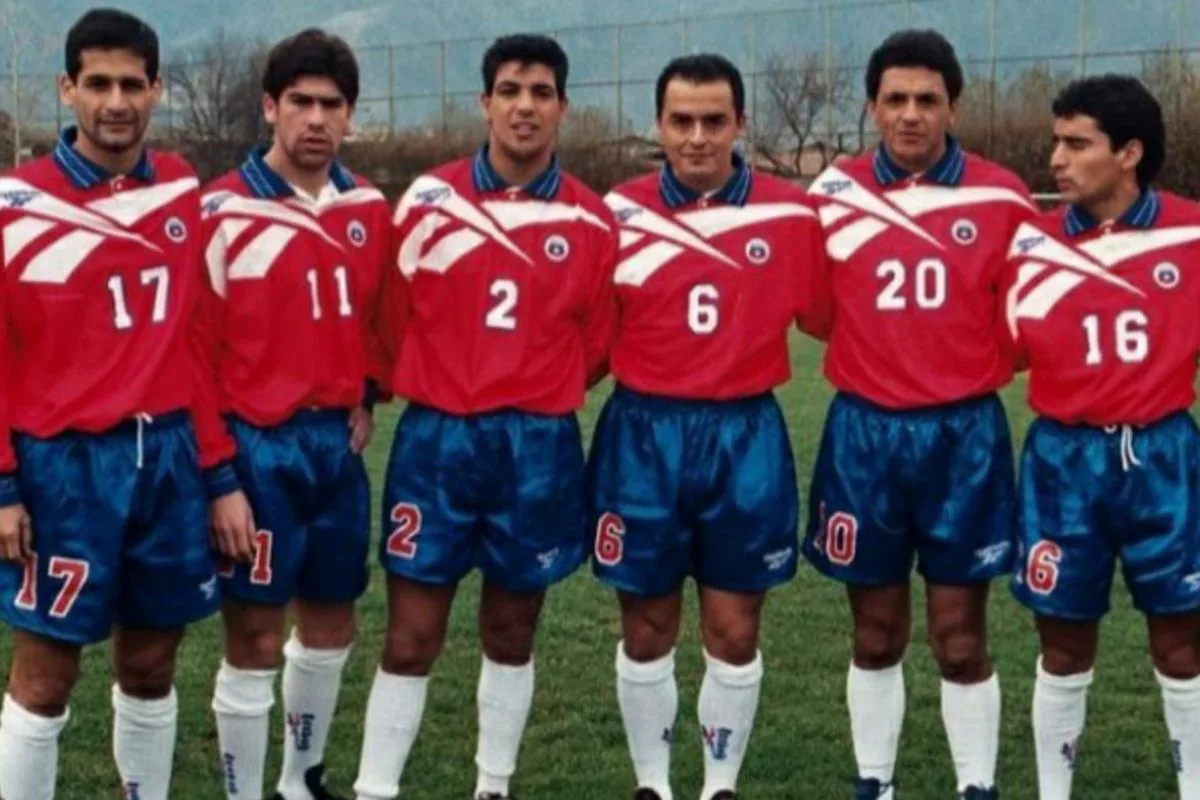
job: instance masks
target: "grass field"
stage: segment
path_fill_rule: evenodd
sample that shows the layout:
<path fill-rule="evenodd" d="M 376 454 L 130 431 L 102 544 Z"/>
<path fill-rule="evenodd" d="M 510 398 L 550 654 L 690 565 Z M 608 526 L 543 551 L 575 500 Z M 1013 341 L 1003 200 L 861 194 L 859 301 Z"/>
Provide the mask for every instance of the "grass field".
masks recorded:
<path fill-rule="evenodd" d="M 746 799 L 845 798 L 854 770 L 844 703 L 849 617 L 842 590 L 803 565 L 798 579 L 770 597 L 765 618 L 763 649 L 767 671 L 760 709 L 741 788 Z M 611 800 L 631 797 L 634 786 L 615 700 L 613 664 L 618 628 L 614 599 L 583 570 L 551 593 L 538 642 L 536 698 L 513 789 L 521 800 Z M 1075 792 L 1081 799 L 1175 797 L 1158 690 L 1148 659 L 1143 625 L 1120 588 L 1104 631 Z M 402 797 L 421 800 L 468 799 L 474 783 L 475 688 L 480 656 L 474 626 L 479 582 L 473 577 L 461 589 L 445 654 L 435 669 L 423 729 L 405 774 Z M 1030 618 L 997 582 L 991 606 L 991 643 L 1005 693 L 999 786 L 1007 798 L 1032 798 L 1036 795 L 1029 716 L 1036 645 Z M 209 703 L 220 650 L 219 626 L 212 620 L 192 630 L 183 649 L 178 684 L 182 707 L 173 799 L 221 799 L 215 730 Z M 59 798 L 78 800 L 119 795 L 109 736 L 109 670 L 105 648 L 89 651 L 72 707 L 73 717 L 62 741 Z M 904 798 L 953 798 L 954 781 L 939 710 L 939 684 L 924 639 L 924 625 L 917 621 L 906 667 L 908 710 L 898 770 Z M 385 626 L 383 578 L 377 567 L 361 609 L 360 640 L 346 670 L 339 715 L 327 752 L 332 788 L 349 795 L 357 765 L 363 713 Z M 820 349 L 805 341 L 794 348 L 796 378 L 779 393 L 792 433 L 804 496 L 830 391 L 819 375 Z M 680 717 L 673 770 L 677 798 L 696 798 L 700 789 L 702 761 L 695 720 L 695 703 L 702 664 L 696 633 L 694 596 L 689 596 L 684 638 L 679 649 Z M 383 409 L 369 461 L 377 495 L 390 441 L 396 408 Z M 1019 383 L 1004 396 L 1019 442 L 1029 420 Z M 279 703 L 272 717 L 270 782 L 277 773 L 281 732 Z M 589 432 L 603 396 L 598 391 L 582 416 Z M 0 663 L 7 669 L 9 648 L 7 632 L 0 632 Z M 913 600 L 923 609 L 923 594 Z"/>

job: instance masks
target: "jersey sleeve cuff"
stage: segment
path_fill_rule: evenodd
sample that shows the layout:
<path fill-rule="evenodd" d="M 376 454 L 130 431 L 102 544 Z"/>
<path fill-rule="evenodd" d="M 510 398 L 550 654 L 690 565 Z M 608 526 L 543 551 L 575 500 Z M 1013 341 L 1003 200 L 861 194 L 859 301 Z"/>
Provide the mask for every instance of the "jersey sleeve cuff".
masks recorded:
<path fill-rule="evenodd" d="M 373 412 L 375 406 L 379 398 L 379 390 L 378 383 L 372 379 L 367 379 L 365 382 L 362 406 L 369 412 Z"/>
<path fill-rule="evenodd" d="M 237 475 L 231 462 L 225 462 L 204 470 L 204 478 L 208 499 L 214 500 L 236 491 L 241 488 Z"/>
<path fill-rule="evenodd" d="M 0 507 L 5 507 L 21 503 L 21 499 L 18 485 L 15 474 L 11 473 L 0 474 Z"/>

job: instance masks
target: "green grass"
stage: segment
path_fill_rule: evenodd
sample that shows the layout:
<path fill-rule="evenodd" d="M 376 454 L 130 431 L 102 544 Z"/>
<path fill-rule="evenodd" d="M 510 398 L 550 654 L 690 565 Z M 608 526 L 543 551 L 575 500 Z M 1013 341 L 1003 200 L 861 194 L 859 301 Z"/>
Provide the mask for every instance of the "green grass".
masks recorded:
<path fill-rule="evenodd" d="M 760 709 L 741 786 L 745 798 L 845 798 L 854 769 L 844 703 L 844 684 L 849 655 L 849 616 L 842 589 L 803 564 L 798 578 L 769 598 L 762 640 L 767 671 Z M 513 788 L 522 799 L 610 800 L 631 797 L 634 785 L 614 695 L 613 663 L 619 628 L 614 600 L 584 569 L 550 593 L 537 647 L 537 693 Z M 1159 696 L 1148 658 L 1143 623 L 1119 588 L 1103 634 L 1075 794 L 1089 799 L 1174 797 Z M 423 800 L 468 798 L 474 782 L 475 686 L 480 657 L 475 630 L 478 582 L 473 576 L 460 590 L 444 655 L 435 669 L 423 728 L 404 776 L 402 797 Z M 1005 694 L 999 783 L 1007 798 L 1031 798 L 1036 795 L 1029 715 L 1036 645 L 1030 616 L 1010 599 L 1006 585 L 997 582 L 991 605 L 991 648 Z M 209 705 L 220 649 L 219 625 L 211 620 L 191 630 L 181 655 L 178 682 L 181 710 L 173 799 L 220 799 L 215 726 Z M 906 669 L 908 708 L 897 772 L 906 798 L 952 798 L 955 783 L 939 712 L 939 684 L 925 641 L 925 629 L 918 613 Z M 111 758 L 108 655 L 105 647 L 88 651 L 72 706 L 73 717 L 62 740 L 59 797 L 68 800 L 117 796 L 117 780 Z M 348 665 L 327 759 L 333 789 L 349 794 L 357 766 L 363 713 L 386 622 L 381 570 L 374 566 L 371 586 L 361 605 L 360 640 Z M 805 497 L 830 390 L 819 374 L 820 348 L 805 341 L 794 347 L 795 379 L 778 394 L 788 418 Z M 680 718 L 673 770 L 677 797 L 698 797 L 703 767 L 694 711 L 702 663 L 697 640 L 695 596 L 689 590 L 685 634 L 679 650 Z M 377 496 L 397 409 L 384 409 L 368 459 Z M 1004 394 L 1018 442 L 1030 421 L 1020 383 Z M 277 773 L 281 733 L 279 704 L 273 712 L 268 789 Z M 603 396 L 596 393 L 582 416 L 589 433 Z M 10 662 L 7 630 L 0 633 L 0 665 Z M 916 592 L 914 608 L 924 608 L 923 594 Z"/>

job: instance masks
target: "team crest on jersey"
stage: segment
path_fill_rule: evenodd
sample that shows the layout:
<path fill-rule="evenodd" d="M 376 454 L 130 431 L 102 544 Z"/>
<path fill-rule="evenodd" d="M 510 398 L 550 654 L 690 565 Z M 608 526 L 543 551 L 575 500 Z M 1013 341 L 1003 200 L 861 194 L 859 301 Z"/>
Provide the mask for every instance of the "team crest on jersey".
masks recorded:
<path fill-rule="evenodd" d="M 951 231 L 953 239 L 962 246 L 973 244 L 976 240 L 978 235 L 978 229 L 974 222 L 969 219 L 961 218 L 954 222 Z"/>
<path fill-rule="evenodd" d="M 365 225 L 360 221 L 356 219 L 350 222 L 347 227 L 347 237 L 350 243 L 357 247 L 362 247 L 366 243 L 367 237 L 367 233 Z"/>
<path fill-rule="evenodd" d="M 771 250 L 768 244 L 764 239 L 756 237 L 747 242 L 745 249 L 745 254 L 747 258 L 752 264 L 761 265 L 765 263 L 771 257 Z"/>
<path fill-rule="evenodd" d="M 552 261 L 557 262 L 561 262 L 569 256 L 570 248 L 568 241 L 564 236 L 556 234 L 550 236 L 545 240 L 544 247 L 544 251 L 547 257 Z"/>
<path fill-rule="evenodd" d="M 1173 289 L 1177 287 L 1180 281 L 1181 276 L 1178 267 L 1172 263 L 1168 262 L 1163 262 L 1156 265 L 1153 270 L 1153 277 L 1155 282 L 1160 288 L 1167 289 Z"/>
<path fill-rule="evenodd" d="M 188 234 L 186 226 L 180 218 L 176 217 L 171 217 L 166 222 L 164 226 L 164 231 L 167 237 L 173 242 L 178 244 L 186 240 Z"/>

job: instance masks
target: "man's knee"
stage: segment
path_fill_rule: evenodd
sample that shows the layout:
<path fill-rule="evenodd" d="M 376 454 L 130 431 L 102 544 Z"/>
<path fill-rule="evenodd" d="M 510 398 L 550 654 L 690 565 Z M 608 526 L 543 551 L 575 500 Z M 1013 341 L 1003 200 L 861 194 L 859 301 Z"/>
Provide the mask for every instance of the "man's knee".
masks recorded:
<path fill-rule="evenodd" d="M 19 706 L 32 714 L 42 717 L 57 718 L 65 712 L 79 672 L 79 650 L 77 646 L 45 640 L 25 633 L 16 633 L 12 667 L 9 679 L 8 692 Z"/>
<path fill-rule="evenodd" d="M 511 603 L 485 603 L 481 609 L 480 618 L 480 636 L 484 652 L 490 660 L 502 664 L 517 666 L 527 663 L 531 657 L 540 609 L 540 603 L 530 599 Z"/>
<path fill-rule="evenodd" d="M 710 656 L 732 665 L 745 665 L 754 661 L 757 655 L 759 629 L 758 616 L 750 614 L 743 615 L 722 615 L 714 619 L 707 616 L 702 622 L 705 647 Z"/>
<path fill-rule="evenodd" d="M 283 632 L 285 609 L 281 607 L 271 607 L 240 603 L 227 603 L 222 610 L 225 640 L 225 658 L 231 666 L 244 670 L 269 670 L 278 668 L 284 641 Z"/>
<path fill-rule="evenodd" d="M 125 695 L 139 699 L 160 699 L 168 696 L 172 689 L 175 671 L 175 660 L 179 637 L 171 631 L 156 639 L 143 639 L 137 647 L 123 647 L 119 645 L 114 648 L 115 670 L 118 684 Z"/>
<path fill-rule="evenodd" d="M 971 684 L 985 680 L 992 674 L 987 652 L 985 637 L 982 631 L 971 630 L 964 627 L 959 627 L 951 630 L 930 633 L 930 643 L 941 674 L 944 679 L 953 683 Z"/>
<path fill-rule="evenodd" d="M 679 598 L 673 595 L 662 598 L 646 598 L 625 594 L 621 596 L 621 617 L 623 650 L 630 660 L 641 663 L 648 663 L 665 657 L 674 647 L 678 638 L 680 619 Z"/>

